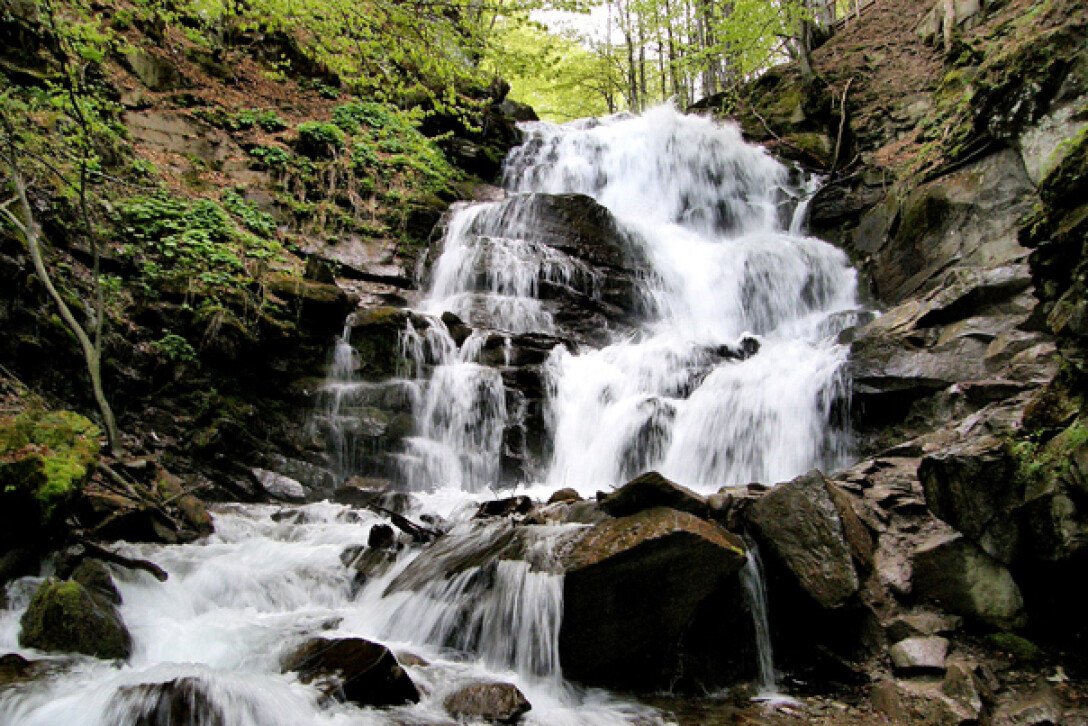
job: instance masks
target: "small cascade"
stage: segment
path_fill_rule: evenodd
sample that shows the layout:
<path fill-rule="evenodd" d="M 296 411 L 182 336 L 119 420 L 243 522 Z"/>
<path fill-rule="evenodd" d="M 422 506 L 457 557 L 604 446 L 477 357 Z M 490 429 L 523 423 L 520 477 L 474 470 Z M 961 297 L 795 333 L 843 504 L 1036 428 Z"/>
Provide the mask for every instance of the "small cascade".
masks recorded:
<path fill-rule="evenodd" d="M 740 574 L 740 580 L 745 596 L 746 605 L 751 612 L 756 640 L 757 668 L 757 700 L 773 700 L 781 697 L 778 684 L 778 676 L 774 666 L 773 648 L 771 639 L 769 609 L 763 567 L 758 547 L 754 541 L 746 537 L 745 542 L 748 548 L 748 558 Z"/>

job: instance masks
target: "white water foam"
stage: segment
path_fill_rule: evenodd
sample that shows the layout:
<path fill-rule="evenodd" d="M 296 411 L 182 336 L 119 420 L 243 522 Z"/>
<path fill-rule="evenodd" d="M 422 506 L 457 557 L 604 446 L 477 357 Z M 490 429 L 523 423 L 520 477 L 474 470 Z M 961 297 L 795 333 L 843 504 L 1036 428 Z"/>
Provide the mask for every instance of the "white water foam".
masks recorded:
<path fill-rule="evenodd" d="M 511 154 L 506 169 L 506 186 L 514 201 L 465 205 L 450 220 L 423 309 L 435 316 L 448 310 L 475 324 L 506 332 L 558 332 L 538 293 L 541 281 L 559 282 L 593 296 L 595 282 L 582 263 L 534 239 L 533 214 L 538 194 L 587 194 L 609 209 L 650 267 L 641 281 L 652 312 L 633 339 L 628 332 L 601 349 L 555 350 L 548 367 L 551 459 L 542 466 L 546 487 L 573 487 L 587 496 L 652 468 L 703 493 L 754 482 L 776 483 L 816 467 L 833 468 L 845 460 L 849 440 L 834 414 L 848 404 L 847 348 L 836 343 L 836 335 L 855 320 L 857 279 L 842 250 L 800 233 L 805 205 L 814 188 L 790 189 L 787 169 L 758 147 L 744 143 L 737 128 L 662 107 L 639 117 L 621 116 L 595 123 L 523 125 L 528 140 Z M 502 433 L 513 414 L 504 404 L 498 374 L 461 351 L 438 360 L 418 416 L 409 484 L 418 491 L 453 486 L 470 492 L 501 485 Z M 760 342 L 760 352 L 742 361 L 721 351 L 735 350 L 746 337 Z"/>

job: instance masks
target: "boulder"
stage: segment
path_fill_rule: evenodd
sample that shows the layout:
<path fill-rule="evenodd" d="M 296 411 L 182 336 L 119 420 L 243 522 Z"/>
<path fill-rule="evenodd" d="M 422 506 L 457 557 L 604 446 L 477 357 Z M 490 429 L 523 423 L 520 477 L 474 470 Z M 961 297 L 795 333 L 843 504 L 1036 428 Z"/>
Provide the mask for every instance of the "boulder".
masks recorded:
<path fill-rule="evenodd" d="M 121 605 L 122 599 L 108 569 L 102 561 L 90 558 L 86 558 L 76 567 L 70 579 L 85 587 L 91 594 L 99 597 L 107 602 L 117 605 Z"/>
<path fill-rule="evenodd" d="M 918 470 L 918 476 L 924 487 L 927 506 L 933 514 L 952 525 L 993 557 L 1007 564 L 1013 561 L 1017 551 L 1018 533 L 1014 509 L 1023 502 L 1023 483 L 1015 476 L 1016 466 L 1003 441 L 992 436 L 973 439 L 923 458 Z"/>
<path fill-rule="evenodd" d="M 376 524 L 371 527 L 368 533 L 367 547 L 374 549 L 391 549 L 395 547 L 396 543 L 396 536 L 392 527 L 385 524 Z"/>
<path fill-rule="evenodd" d="M 409 493 L 392 491 L 388 489 L 388 483 L 383 480 L 373 481 L 354 477 L 333 492 L 333 502 L 359 508 L 381 508 L 402 515 L 406 514 L 417 507 L 417 499 Z"/>
<path fill-rule="evenodd" d="M 295 480 L 278 473 L 255 467 L 252 471 L 254 478 L 268 496 L 274 499 L 297 502 L 306 500 L 307 491 L 302 484 Z"/>
<path fill-rule="evenodd" d="M 547 504 L 553 504 L 559 502 L 577 502 L 582 500 L 581 496 L 574 488 L 561 488 L 552 494 L 547 501 Z"/>
<path fill-rule="evenodd" d="M 949 611 L 998 628 L 1007 629 L 1023 624 L 1023 600 L 1020 590 L 1009 571 L 1005 566 L 959 534 L 935 536 L 924 541 L 914 552 L 912 563 L 912 589 L 915 596 L 936 601 Z"/>
<path fill-rule="evenodd" d="M 202 680 L 194 677 L 181 677 L 163 683 L 122 686 L 113 698 L 122 704 L 129 723 L 133 726 L 188 726 L 198 724 L 202 726 L 230 726 L 228 721 L 210 689 Z"/>
<path fill-rule="evenodd" d="M 386 647 L 360 638 L 330 639 L 315 638 L 309 640 L 287 657 L 283 665 L 283 672 L 296 671 L 303 683 L 319 682 L 319 688 L 329 696 L 364 706 L 391 706 L 418 702 L 421 696 L 415 685 Z"/>
<path fill-rule="evenodd" d="M 746 518 L 763 550 L 790 573 L 803 590 L 823 609 L 833 609 L 842 606 L 859 590 L 859 580 L 847 535 L 849 530 L 868 538 L 861 523 L 853 522 L 848 528 L 847 521 L 857 519 L 855 513 L 847 507 L 840 507 L 845 498 L 832 497 L 832 486 L 819 471 L 812 471 L 790 482 L 779 485 L 747 508 Z M 871 554 L 871 540 L 868 544 Z"/>
<path fill-rule="evenodd" d="M 516 686 L 508 683 L 493 682 L 473 684 L 459 689 L 444 699 L 443 706 L 449 714 L 459 719 L 504 724 L 513 724 L 519 721 L 524 714 L 531 710 L 531 704 Z"/>
<path fill-rule="evenodd" d="M 975 664 L 961 660 L 954 660 L 947 663 L 946 670 L 941 687 L 944 694 L 955 701 L 976 719 L 980 717 L 983 711 L 992 700 L 993 694 L 986 682 L 980 675 L 980 668 Z"/>
<path fill-rule="evenodd" d="M 959 629 L 963 619 L 958 616 L 925 612 L 899 616 L 893 620 L 887 625 L 886 632 L 890 641 L 897 642 L 907 639 L 951 633 Z"/>
<path fill-rule="evenodd" d="M 479 518 L 486 517 L 499 517 L 517 515 L 523 515 L 529 513 L 533 507 L 533 500 L 527 496 L 519 495 L 518 496 L 485 502 L 479 507 L 475 516 Z"/>
<path fill-rule="evenodd" d="M 38 588 L 21 620 L 20 645 L 50 652 L 75 652 L 105 659 L 126 659 L 132 653 L 132 638 L 112 603 L 95 596 L 78 582 L 57 580 L 51 577 Z"/>
<path fill-rule="evenodd" d="M 906 673 L 922 673 L 945 670 L 945 661 L 949 647 L 949 641 L 944 638 L 932 636 L 909 638 L 901 641 L 892 646 L 889 653 L 896 671 Z"/>
<path fill-rule="evenodd" d="M 665 507 L 686 512 L 701 517 L 706 517 L 709 511 L 706 500 L 694 492 L 669 480 L 656 472 L 649 472 L 639 476 L 599 502 L 601 509 L 614 517 L 623 517 L 656 507 Z"/>
<path fill-rule="evenodd" d="M 736 590 L 736 574 L 746 560 L 745 548 L 740 539 L 718 526 L 687 513 L 665 508 L 654 508 L 587 528 L 562 546 L 561 559 L 565 570 L 562 626 L 559 635 L 559 653 L 565 676 L 589 685 L 623 688 L 657 688 L 669 686 L 681 665 L 681 649 L 684 642 L 692 652 L 700 649 L 699 607 L 724 589 Z M 714 645 L 720 658 L 729 658 L 727 643 L 720 641 Z"/>

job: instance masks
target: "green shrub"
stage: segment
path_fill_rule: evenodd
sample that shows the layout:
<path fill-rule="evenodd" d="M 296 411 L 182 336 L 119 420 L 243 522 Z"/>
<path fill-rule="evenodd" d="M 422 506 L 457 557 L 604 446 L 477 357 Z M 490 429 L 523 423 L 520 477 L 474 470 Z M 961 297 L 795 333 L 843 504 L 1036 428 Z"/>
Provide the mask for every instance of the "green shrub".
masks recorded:
<path fill-rule="evenodd" d="M 314 159 L 333 157 L 344 144 L 344 132 L 338 127 L 330 123 L 312 121 L 301 123 L 298 127 L 300 153 Z"/>
<path fill-rule="evenodd" d="M 270 169 L 281 171 L 286 169 L 291 161 L 292 155 L 288 150 L 277 146 L 258 146 L 250 149 L 249 154 Z"/>
<path fill-rule="evenodd" d="M 155 352 L 170 361 L 177 363 L 188 363 L 196 360 L 196 352 L 190 343 L 183 337 L 166 331 L 166 333 L 161 339 L 154 341 L 151 345 Z"/>

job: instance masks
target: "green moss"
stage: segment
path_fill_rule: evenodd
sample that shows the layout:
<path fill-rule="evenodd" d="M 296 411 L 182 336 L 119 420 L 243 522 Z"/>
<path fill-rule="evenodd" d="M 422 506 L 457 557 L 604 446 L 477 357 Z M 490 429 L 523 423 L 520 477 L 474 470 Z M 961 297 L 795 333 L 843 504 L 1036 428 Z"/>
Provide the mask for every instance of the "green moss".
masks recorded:
<path fill-rule="evenodd" d="M 1037 664 L 1045 659 L 1045 654 L 1040 648 L 1030 641 L 1022 637 L 1009 633 L 993 633 L 985 637 L 988 642 L 993 647 L 1012 656 L 1019 664 Z"/>
<path fill-rule="evenodd" d="M 0 480 L 3 484 L 5 494 L 15 496 L 20 492 L 31 493 L 40 505 L 43 518 L 49 519 L 58 505 L 79 490 L 97 461 L 100 430 L 85 417 L 68 411 L 48 412 L 31 409 L 14 418 L 0 419 Z"/>
<path fill-rule="evenodd" d="M 43 583 L 35 593 L 27 610 L 22 617 L 19 641 L 21 645 L 51 652 L 75 652 L 106 659 L 127 658 L 132 648 L 132 638 L 111 605 L 92 596 L 85 587 L 76 582 L 51 579 Z"/>

